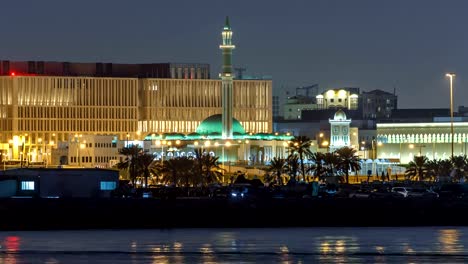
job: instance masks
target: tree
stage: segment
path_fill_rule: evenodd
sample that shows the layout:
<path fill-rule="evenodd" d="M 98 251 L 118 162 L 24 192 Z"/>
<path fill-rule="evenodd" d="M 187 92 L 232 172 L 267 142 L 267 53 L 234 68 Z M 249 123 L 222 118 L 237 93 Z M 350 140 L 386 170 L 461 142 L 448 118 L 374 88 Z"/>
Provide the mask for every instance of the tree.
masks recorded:
<path fill-rule="evenodd" d="M 416 179 L 420 181 L 423 181 L 427 174 L 427 168 L 428 158 L 425 156 L 415 156 L 412 161 L 408 164 L 408 167 L 405 172 L 405 176 L 410 179 Z"/>
<path fill-rule="evenodd" d="M 145 181 L 145 187 L 148 187 L 148 179 L 151 173 L 151 167 L 154 166 L 154 156 L 150 154 L 142 152 L 139 153 L 137 160 L 138 164 L 137 168 L 141 171 L 138 173 L 139 175 L 143 174 Z"/>
<path fill-rule="evenodd" d="M 326 173 L 331 176 L 335 176 L 334 173 L 335 169 L 338 165 L 339 160 L 336 152 L 332 152 L 330 153 L 325 153 L 323 158 L 324 164 L 326 167 Z"/>
<path fill-rule="evenodd" d="M 203 151 L 203 149 L 197 149 L 195 152 L 196 161 L 195 164 L 195 169 L 202 177 L 202 183 L 207 184 L 219 182 L 221 177 L 222 177 L 222 173 L 223 169 L 219 166 L 220 162 L 219 161 L 219 157 L 214 157 Z"/>
<path fill-rule="evenodd" d="M 438 178 L 448 179 L 453 168 L 452 161 L 448 159 L 443 159 L 445 160 L 431 160 L 426 163 L 427 173 L 427 177 L 432 178 L 430 179 L 434 180 Z"/>
<path fill-rule="evenodd" d="M 312 153 L 311 158 L 310 156 L 311 161 L 315 164 L 309 169 L 314 172 L 314 177 L 318 177 L 321 180 L 325 174 L 326 173 L 326 169 L 324 166 L 325 155 L 324 154 L 320 152 L 315 152 L 317 153 Z"/>
<path fill-rule="evenodd" d="M 118 169 L 125 169 L 129 171 L 130 180 L 132 181 L 133 186 L 135 186 L 136 180 L 138 176 L 138 156 L 142 150 L 138 145 L 132 145 L 129 147 L 125 147 L 119 150 L 119 154 L 122 155 L 126 156 L 125 160 L 121 162 L 117 163 L 117 165 L 116 165 Z"/>
<path fill-rule="evenodd" d="M 296 182 L 296 178 L 299 168 L 299 159 L 297 155 L 295 154 L 290 154 L 287 159 L 286 162 L 287 169 L 286 170 L 288 174 L 289 174 L 291 178 L 290 181 L 291 183 L 295 183 Z"/>
<path fill-rule="evenodd" d="M 361 168 L 360 163 L 360 159 L 357 154 L 357 151 L 353 148 L 347 147 L 343 147 L 335 151 L 338 157 L 338 166 L 345 174 L 346 183 L 349 183 L 349 171 L 359 171 Z"/>
<path fill-rule="evenodd" d="M 156 173 L 163 173 L 163 181 L 166 183 L 170 183 L 176 186 L 183 186 L 181 185 L 189 186 L 193 182 L 191 176 L 193 175 L 193 171 L 194 163 L 193 159 L 185 157 L 177 157 L 172 159 L 166 160 L 162 163 L 157 164 L 154 169 Z"/>
<path fill-rule="evenodd" d="M 292 145 L 290 148 L 292 152 L 290 153 L 296 153 L 299 155 L 299 159 L 301 171 L 303 178 L 304 182 L 305 180 L 305 175 L 306 171 L 304 167 L 304 158 L 308 158 L 313 154 L 310 150 L 311 142 L 310 138 L 309 138 L 305 136 L 298 136 L 292 141 Z"/>
<path fill-rule="evenodd" d="M 286 171 L 287 171 L 287 167 L 286 160 L 281 158 L 274 157 L 271 162 L 268 168 L 268 171 L 274 173 L 276 176 L 276 182 L 278 183 L 282 183 L 281 178 L 282 173 Z"/>
<path fill-rule="evenodd" d="M 453 156 L 451 157 L 451 161 L 453 165 L 454 172 L 453 177 L 458 181 L 463 178 L 465 177 L 465 168 L 466 168 L 468 163 L 466 155 L 461 155 L 457 156 Z"/>

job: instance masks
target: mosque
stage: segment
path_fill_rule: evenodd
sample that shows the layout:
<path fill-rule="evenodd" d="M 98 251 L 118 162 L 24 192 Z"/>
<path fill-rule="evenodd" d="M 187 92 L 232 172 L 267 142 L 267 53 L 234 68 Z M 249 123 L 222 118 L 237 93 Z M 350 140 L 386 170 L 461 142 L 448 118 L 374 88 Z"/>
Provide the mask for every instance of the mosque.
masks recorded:
<path fill-rule="evenodd" d="M 237 162 L 254 165 L 255 164 L 264 164 L 270 161 L 273 157 L 286 158 L 288 154 L 288 147 L 291 141 L 294 137 L 288 133 L 284 134 L 274 133 L 257 133 L 247 132 L 239 121 L 233 117 L 233 100 L 242 98 L 233 98 L 233 82 L 234 76 L 232 62 L 232 51 L 235 47 L 232 41 L 232 32 L 228 16 L 222 32 L 222 44 L 220 45 L 223 60 L 222 73 L 220 73 L 221 83 L 222 113 L 212 115 L 203 120 L 194 132 L 188 134 L 172 133 L 152 133 L 145 137 L 145 141 L 151 142 L 150 152 L 159 159 L 164 159 L 164 156 L 189 156 L 194 155 L 194 149 L 202 148 L 212 155 L 220 156 L 220 162 Z"/>

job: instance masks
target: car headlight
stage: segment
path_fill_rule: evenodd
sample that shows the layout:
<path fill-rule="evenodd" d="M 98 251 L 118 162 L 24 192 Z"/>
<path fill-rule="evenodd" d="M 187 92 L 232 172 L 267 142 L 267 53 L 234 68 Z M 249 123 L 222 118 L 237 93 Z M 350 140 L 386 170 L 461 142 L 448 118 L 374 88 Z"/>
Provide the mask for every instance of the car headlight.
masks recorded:
<path fill-rule="evenodd" d="M 237 197 L 237 194 L 235 193 L 231 193 L 232 198 L 233 197 Z"/>

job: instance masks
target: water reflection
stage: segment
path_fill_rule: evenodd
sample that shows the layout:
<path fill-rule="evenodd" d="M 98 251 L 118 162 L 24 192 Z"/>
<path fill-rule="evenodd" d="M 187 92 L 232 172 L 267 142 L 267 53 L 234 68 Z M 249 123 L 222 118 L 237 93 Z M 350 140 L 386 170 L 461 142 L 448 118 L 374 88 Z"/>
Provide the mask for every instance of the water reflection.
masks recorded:
<path fill-rule="evenodd" d="M 353 253 L 359 251 L 359 244 L 356 237 L 352 236 L 348 237 L 338 236 L 325 236 L 317 238 L 318 244 L 318 252 L 325 255 L 328 254 L 339 255 L 349 253 Z"/>
<path fill-rule="evenodd" d="M 440 244 L 441 248 L 439 249 L 444 253 L 452 253 L 450 254 L 463 252 L 463 245 L 459 243 L 460 231 L 456 229 L 443 229 L 439 231 L 439 235 L 438 240 Z"/>
<path fill-rule="evenodd" d="M 4 241 L 3 244 L 5 249 L 4 250 L 9 253 L 14 253 L 18 251 L 20 247 L 20 237 L 16 236 L 7 236 Z"/>
<path fill-rule="evenodd" d="M 413 227 L 409 228 L 305 228 L 289 229 L 285 228 L 267 229 L 199 229 L 149 230 L 86 231 L 74 232 L 70 231 L 18 232 L 0 233 L 0 264 L 46 263 L 50 264 L 73 263 L 133 263 L 137 264 L 146 263 L 264 263 L 382 263 L 468 263 L 468 252 L 465 246 L 468 241 L 466 227 L 454 228 L 426 227 Z"/>

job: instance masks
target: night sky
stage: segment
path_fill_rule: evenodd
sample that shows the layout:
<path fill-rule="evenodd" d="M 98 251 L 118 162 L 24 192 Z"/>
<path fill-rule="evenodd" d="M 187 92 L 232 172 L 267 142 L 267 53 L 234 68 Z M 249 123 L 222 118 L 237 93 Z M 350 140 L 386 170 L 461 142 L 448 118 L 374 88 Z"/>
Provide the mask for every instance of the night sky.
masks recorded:
<path fill-rule="evenodd" d="M 465 100 L 468 96 L 464 81 L 468 75 L 468 0 L 306 0 L 302 1 L 258 0 L 254 1 L 188 0 L 168 1 L 88 0 L 72 1 L 54 0 L 38 1 L 34 0 L 20 1 L 3 1 L 0 10 L 1 33 L 0 60 L 29 60 L 134 63 L 179 62 L 193 62 L 210 63 L 213 77 L 217 76 L 221 65 L 220 36 L 226 14 L 229 15 L 234 33 L 233 40 L 237 47 L 233 56 L 234 65 L 248 68 L 246 75 L 272 75 L 275 90 L 318 83 L 322 89 L 345 87 L 359 87 L 365 91 L 380 89 L 391 92 L 396 87 L 400 108 L 449 108 L 449 82 L 444 73 L 451 71 L 457 74 L 454 85 L 455 107 L 468 104 Z"/>

